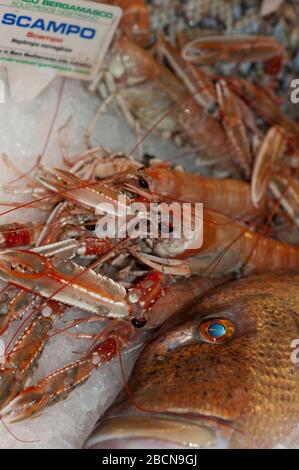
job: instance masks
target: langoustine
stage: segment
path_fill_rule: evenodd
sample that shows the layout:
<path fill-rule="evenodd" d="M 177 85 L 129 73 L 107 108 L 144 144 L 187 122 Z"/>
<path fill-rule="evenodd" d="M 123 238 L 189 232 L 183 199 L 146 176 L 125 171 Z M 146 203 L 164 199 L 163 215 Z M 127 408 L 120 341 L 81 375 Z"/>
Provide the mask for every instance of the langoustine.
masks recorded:
<path fill-rule="evenodd" d="M 165 137 L 175 136 L 178 141 L 185 142 L 194 146 L 205 156 L 211 160 L 218 159 L 218 153 L 221 148 L 222 160 L 230 160 L 230 152 L 224 131 L 219 122 L 209 115 L 202 112 L 203 108 L 199 104 L 194 102 L 192 97 L 186 88 L 169 69 L 158 63 L 152 55 L 131 41 L 123 35 L 116 38 L 106 65 L 107 72 L 103 72 L 103 81 L 107 90 L 103 93 L 103 86 L 99 83 L 99 90 L 105 100 L 100 109 L 105 109 L 105 102 L 115 101 L 126 119 L 133 128 L 149 129 L 153 126 L 153 131 Z M 209 137 L 210 133 L 215 137 L 212 141 Z"/>
<path fill-rule="evenodd" d="M 266 199 L 263 194 L 258 208 L 254 206 L 251 196 L 251 189 L 249 184 L 241 180 L 226 178 L 215 178 L 202 176 L 198 174 L 176 170 L 164 164 L 150 166 L 139 171 L 138 173 L 145 181 L 149 189 L 152 194 L 158 198 L 164 197 L 174 201 L 191 202 L 195 203 L 199 202 L 203 203 L 206 208 L 228 215 L 232 218 L 245 221 L 257 219 L 265 214 L 266 210 Z"/>

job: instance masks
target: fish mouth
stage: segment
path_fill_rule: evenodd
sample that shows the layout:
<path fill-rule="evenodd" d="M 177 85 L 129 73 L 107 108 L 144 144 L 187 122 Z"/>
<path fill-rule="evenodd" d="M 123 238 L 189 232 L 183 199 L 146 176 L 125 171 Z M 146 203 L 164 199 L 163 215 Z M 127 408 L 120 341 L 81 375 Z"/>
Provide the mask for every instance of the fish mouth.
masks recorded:
<path fill-rule="evenodd" d="M 197 423 L 183 419 L 172 419 L 168 417 L 145 415 L 138 415 L 134 416 L 117 416 L 109 418 L 99 423 L 84 445 L 84 449 L 127 449 L 133 448 L 138 449 L 194 448 L 214 448 L 219 447 L 219 439 L 217 430 L 205 423 Z"/>

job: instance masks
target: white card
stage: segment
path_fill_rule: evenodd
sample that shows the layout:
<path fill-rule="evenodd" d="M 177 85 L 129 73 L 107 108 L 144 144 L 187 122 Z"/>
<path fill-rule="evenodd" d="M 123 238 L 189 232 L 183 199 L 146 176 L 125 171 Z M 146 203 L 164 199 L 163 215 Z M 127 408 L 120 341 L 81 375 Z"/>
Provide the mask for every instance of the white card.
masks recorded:
<path fill-rule="evenodd" d="M 98 70 L 112 39 L 122 14 L 122 10 L 117 7 L 94 2 L 71 0 L 56 1 L 48 0 L 1 0 L 0 9 L 0 64 L 7 66 L 11 64 L 31 66 L 37 70 L 49 70 L 51 75 L 53 71 L 57 74 L 85 80 L 91 80 Z"/>

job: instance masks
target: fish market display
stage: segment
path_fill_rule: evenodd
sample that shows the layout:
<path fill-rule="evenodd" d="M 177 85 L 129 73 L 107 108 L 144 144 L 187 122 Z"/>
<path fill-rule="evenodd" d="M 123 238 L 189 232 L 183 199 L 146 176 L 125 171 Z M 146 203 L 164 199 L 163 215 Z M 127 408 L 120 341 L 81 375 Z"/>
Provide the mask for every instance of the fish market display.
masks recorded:
<path fill-rule="evenodd" d="M 118 369 L 118 383 L 99 412 L 108 406 L 141 348 L 145 347 L 126 389 L 86 443 L 86 447 L 157 445 L 180 447 L 295 447 L 298 418 L 298 380 L 290 343 L 298 337 L 299 252 L 298 109 L 291 99 L 291 79 L 295 77 L 298 9 L 295 1 L 234 2 L 113 0 L 105 2 L 122 7 L 124 14 L 101 69 L 90 83 L 75 85 L 70 79 L 55 80 L 60 86 L 53 106 L 53 96 L 46 89 L 47 107 L 39 97 L 28 120 L 28 107 L 7 102 L 2 113 L 2 167 L 14 176 L 4 183 L 0 230 L 0 345 L 3 349 L 0 367 L 0 419 L 7 432 L 24 422 L 37 421 L 96 381 L 98 371 Z M 61 350 L 72 348 L 73 354 L 44 369 L 39 365 L 59 336 Z M 95 406 L 79 442 L 69 445 L 80 447 L 98 417 Z M 50 103 L 54 113 L 45 133 L 41 121 L 49 115 Z M 23 168 L 18 159 L 20 151 L 27 161 Z M 13 121 L 21 115 L 19 126 Z M 70 97 L 75 104 L 68 109 Z M 24 152 L 25 141 L 31 149 Z M 53 136 L 59 144 L 53 147 Z"/>

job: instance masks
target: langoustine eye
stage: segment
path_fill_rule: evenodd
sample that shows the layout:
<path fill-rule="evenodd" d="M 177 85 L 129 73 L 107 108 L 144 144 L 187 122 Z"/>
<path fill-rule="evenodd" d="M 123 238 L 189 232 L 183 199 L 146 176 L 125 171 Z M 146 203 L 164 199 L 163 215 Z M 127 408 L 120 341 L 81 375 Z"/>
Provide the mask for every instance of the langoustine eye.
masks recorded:
<path fill-rule="evenodd" d="M 147 181 L 143 176 L 139 176 L 138 179 L 139 184 L 142 188 L 147 189 L 149 189 L 149 185 Z"/>
<path fill-rule="evenodd" d="M 199 326 L 198 332 L 200 336 L 200 338 L 207 342 L 214 343 L 221 343 L 226 341 L 232 337 L 235 332 L 235 328 L 233 324 L 230 320 L 226 319 L 221 319 L 217 318 L 215 319 L 211 319 L 203 321 Z"/>

